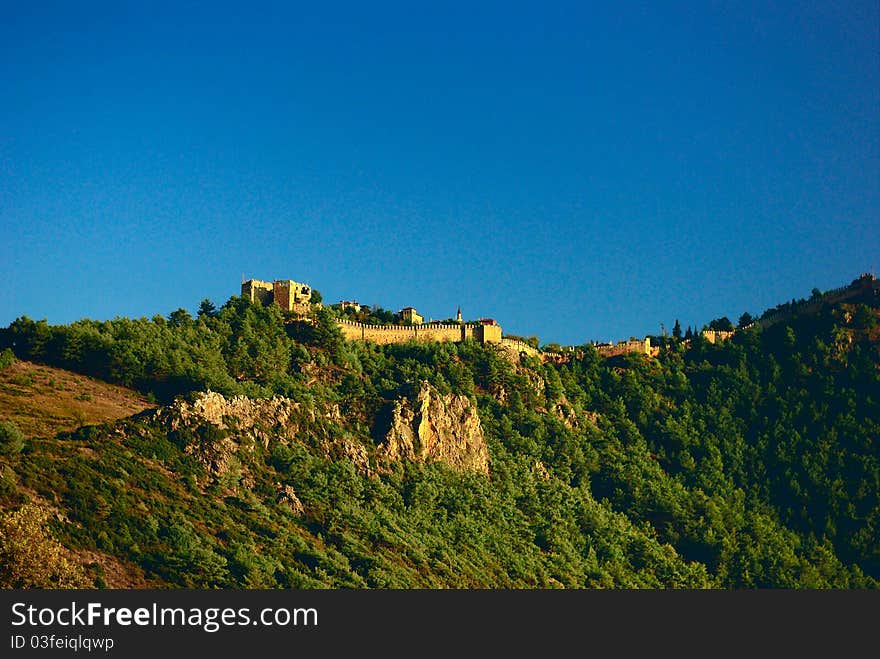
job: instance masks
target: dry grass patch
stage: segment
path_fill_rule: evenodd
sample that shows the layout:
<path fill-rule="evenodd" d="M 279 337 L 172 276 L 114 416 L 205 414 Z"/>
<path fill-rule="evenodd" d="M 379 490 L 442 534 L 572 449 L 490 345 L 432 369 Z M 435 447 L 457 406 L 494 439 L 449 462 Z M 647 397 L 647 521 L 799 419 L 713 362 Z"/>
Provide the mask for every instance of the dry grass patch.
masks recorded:
<path fill-rule="evenodd" d="M 17 361 L 9 367 L 0 371 L 0 419 L 13 421 L 28 436 L 50 437 L 62 431 L 71 431 L 83 425 L 93 425 L 126 417 L 156 406 L 137 392 L 65 370 L 25 361 Z"/>

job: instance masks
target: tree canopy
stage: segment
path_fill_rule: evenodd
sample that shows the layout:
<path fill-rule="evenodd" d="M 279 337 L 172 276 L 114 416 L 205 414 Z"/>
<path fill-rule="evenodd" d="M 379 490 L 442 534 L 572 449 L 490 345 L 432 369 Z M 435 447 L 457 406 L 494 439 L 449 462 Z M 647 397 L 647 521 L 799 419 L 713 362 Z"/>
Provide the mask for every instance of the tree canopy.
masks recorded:
<path fill-rule="evenodd" d="M 880 549 L 875 537 L 880 520 L 880 339 L 876 307 L 841 305 L 712 344 L 695 336 L 687 346 L 673 342 L 654 360 L 638 353 L 603 359 L 589 345 L 559 363 L 521 357 L 476 342 L 379 344 L 344 341 L 329 307 L 318 312 L 313 323 L 285 319 L 278 308 L 233 297 L 216 312 L 54 325 L 21 317 L 0 333 L 0 347 L 14 350 L 17 357 L 52 364 L 137 388 L 165 401 L 203 389 L 253 396 L 284 395 L 297 401 L 302 430 L 293 438 L 262 427 L 258 439 L 238 430 L 207 427 L 176 435 L 147 417 L 127 420 L 121 428 L 88 426 L 67 437 L 24 439 L 8 428 L 0 456 L 0 503 L 19 512 L 34 494 L 57 501 L 71 522 L 53 525 L 56 537 L 70 550 L 102 552 L 137 566 L 159 583 L 176 587 L 569 587 L 876 588 L 880 577 Z M 416 383 L 427 380 L 442 394 L 461 394 L 475 405 L 490 453 L 490 477 L 458 473 L 440 464 L 401 464 L 386 472 L 366 473 L 352 455 L 375 459 L 389 408 Z M 233 446 L 221 477 L 194 459 L 193 446 Z M 25 536 L 40 539 L 49 522 L 28 508 Z M 281 486 L 292 487 L 302 508 L 278 505 Z M 347 454 L 327 454 L 325 438 L 345 439 Z M 18 540 L 6 540 L 5 561 L 14 566 Z M 40 575 L 15 578 L 17 583 L 46 583 Z M 50 571 L 49 582 L 63 584 L 62 572 Z M 724 317 L 715 327 L 730 328 Z"/>

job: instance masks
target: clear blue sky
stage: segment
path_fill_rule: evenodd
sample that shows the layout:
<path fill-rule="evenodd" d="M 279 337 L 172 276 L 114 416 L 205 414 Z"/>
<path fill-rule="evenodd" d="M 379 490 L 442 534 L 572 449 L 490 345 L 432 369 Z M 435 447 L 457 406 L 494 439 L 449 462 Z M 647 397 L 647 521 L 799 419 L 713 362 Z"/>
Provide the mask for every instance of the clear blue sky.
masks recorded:
<path fill-rule="evenodd" d="M 823 2 L 535 3 L 299 3 L 5 3 L 0 22 L 0 326 L 22 315 L 61 324 L 80 318 L 166 315 L 181 306 L 193 312 L 205 296 L 219 305 L 239 292 L 241 277 L 309 282 L 330 302 L 351 298 L 395 310 L 410 304 L 430 318 L 494 316 L 507 332 L 568 344 L 656 334 L 679 318 L 684 326 L 767 307 L 841 284 L 880 266 L 880 15 L 877 2 Z"/>

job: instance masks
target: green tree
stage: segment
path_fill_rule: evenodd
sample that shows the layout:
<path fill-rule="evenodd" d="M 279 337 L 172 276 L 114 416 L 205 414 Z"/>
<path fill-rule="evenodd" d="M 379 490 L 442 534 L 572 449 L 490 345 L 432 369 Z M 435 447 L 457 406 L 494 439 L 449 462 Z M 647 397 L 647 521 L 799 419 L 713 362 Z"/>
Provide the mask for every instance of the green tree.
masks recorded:
<path fill-rule="evenodd" d="M 853 315 L 853 326 L 858 329 L 869 330 L 873 328 L 877 325 L 878 321 L 877 317 L 868 306 L 861 304 L 856 309 Z"/>
<path fill-rule="evenodd" d="M 682 337 L 682 329 L 680 323 L 678 319 L 676 319 L 672 332 L 672 336 L 677 340 L 680 340 Z"/>
<path fill-rule="evenodd" d="M 750 313 L 746 311 L 740 317 L 738 321 L 738 327 L 741 328 L 745 327 L 752 323 L 754 320 Z"/>
<path fill-rule="evenodd" d="M 174 327 L 183 327 L 192 323 L 192 318 L 189 312 L 185 308 L 180 308 L 170 313 L 168 319 L 169 323 Z"/>
<path fill-rule="evenodd" d="M 336 323 L 335 315 L 329 307 L 325 307 L 316 314 L 317 324 L 315 330 L 315 337 L 318 345 L 326 349 L 334 360 L 340 355 L 343 349 L 345 341 L 341 331 Z"/>
<path fill-rule="evenodd" d="M 15 454 L 20 453 L 24 446 L 25 436 L 15 423 L 11 421 L 3 420 L 0 423 L 0 454 Z"/>
<path fill-rule="evenodd" d="M 735 329 L 732 323 L 728 317 L 725 316 L 720 318 L 712 320 L 709 324 L 708 328 L 711 330 L 720 331 L 732 331 Z"/>
<path fill-rule="evenodd" d="M 15 357 L 14 353 L 11 348 L 4 348 L 0 353 L 0 370 L 4 370 L 15 363 Z"/>
<path fill-rule="evenodd" d="M 84 570 L 69 559 L 63 546 L 50 534 L 47 526 L 49 512 L 35 505 L 27 504 L 17 510 L 4 513 L 0 519 L 0 587 L 10 589 L 69 589 L 88 588 L 90 584 Z"/>
<path fill-rule="evenodd" d="M 217 311 L 215 305 L 210 299 L 206 298 L 201 301 L 197 314 L 198 317 L 212 317 L 216 315 Z"/>

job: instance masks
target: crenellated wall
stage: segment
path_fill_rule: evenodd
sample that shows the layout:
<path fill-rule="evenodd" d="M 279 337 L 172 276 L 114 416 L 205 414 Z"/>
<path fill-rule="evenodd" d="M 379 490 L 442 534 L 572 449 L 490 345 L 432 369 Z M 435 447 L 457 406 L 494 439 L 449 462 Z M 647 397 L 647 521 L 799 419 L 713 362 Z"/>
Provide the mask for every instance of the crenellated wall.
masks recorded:
<path fill-rule="evenodd" d="M 500 342 L 503 347 L 516 352 L 517 354 L 524 353 L 530 356 L 536 356 L 540 354 L 540 350 L 529 344 L 518 340 L 506 338 L 501 338 Z"/>
<path fill-rule="evenodd" d="M 494 324 L 482 324 L 474 326 L 472 331 L 474 339 L 482 343 L 501 343 L 502 339 L 502 331 L 501 326 L 493 323 Z"/>
<path fill-rule="evenodd" d="M 702 337 L 710 343 L 714 344 L 729 340 L 735 333 L 734 331 L 710 330 L 703 330 L 701 333 Z"/>
<path fill-rule="evenodd" d="M 602 344 L 596 345 L 596 349 L 599 355 L 603 357 L 612 357 L 634 352 L 644 354 L 650 357 L 659 355 L 659 347 L 651 346 L 650 338 L 646 337 L 644 340 L 632 339 L 614 344 Z"/>
<path fill-rule="evenodd" d="M 369 325 L 340 319 L 336 321 L 344 337 L 349 340 L 371 341 L 381 345 L 411 341 L 458 342 L 472 340 L 482 343 L 498 344 L 516 356 L 524 353 L 531 356 L 540 355 L 543 361 L 568 361 L 574 353 L 555 353 L 543 352 L 524 342 L 503 337 L 502 328 L 491 319 L 484 319 L 480 323 L 418 324 L 423 320 L 412 307 L 407 307 L 412 325 Z M 311 290 L 309 286 L 289 280 L 276 280 L 272 283 L 255 280 L 248 280 L 242 283 L 242 296 L 254 302 L 259 300 L 264 304 L 277 303 L 283 310 L 304 315 L 310 311 Z M 871 274 L 863 274 L 849 285 L 826 293 L 818 300 L 811 300 L 786 311 L 756 320 L 744 329 L 756 326 L 766 327 L 798 313 L 813 313 L 824 305 L 859 298 L 870 301 L 880 296 L 880 281 Z M 656 358 L 661 348 L 652 345 L 647 337 L 643 340 L 633 339 L 615 344 L 595 344 L 599 356 L 608 357 L 634 352 Z M 703 331 L 702 336 L 712 343 L 728 340 L 735 332 L 721 332 Z M 353 302 L 340 302 L 343 308 L 358 304 Z"/>
<path fill-rule="evenodd" d="M 824 292 L 818 300 L 814 299 L 798 303 L 792 307 L 775 313 L 765 315 L 740 329 L 750 329 L 754 327 L 765 329 L 780 322 L 783 322 L 798 314 L 816 313 L 825 306 L 847 301 L 860 301 L 868 303 L 880 296 L 880 281 L 872 274 L 866 273 L 846 286 Z"/>
<path fill-rule="evenodd" d="M 446 324 L 422 323 L 422 318 L 411 306 L 402 310 L 409 312 L 410 325 L 370 325 L 337 318 L 336 322 L 346 340 L 370 341 L 381 345 L 411 341 L 440 342 L 458 342 L 472 340 L 485 344 L 495 344 L 504 348 L 512 357 L 517 358 L 521 355 L 540 356 L 542 360 L 555 361 L 568 361 L 572 354 L 543 353 L 531 345 L 521 341 L 502 337 L 502 327 L 490 318 L 482 319 L 477 323 L 452 323 Z M 276 280 L 272 283 L 252 279 L 242 283 L 242 296 L 254 302 L 258 300 L 264 304 L 276 304 L 286 312 L 306 316 L 312 310 L 311 299 L 311 287 L 291 280 Z M 648 338 L 643 341 L 633 340 L 615 345 L 596 345 L 599 355 L 609 356 L 631 352 L 641 352 L 655 357 L 659 349 L 650 345 Z M 340 302 L 341 306 L 362 306 L 352 302 Z"/>
<path fill-rule="evenodd" d="M 336 320 L 337 324 L 346 339 L 372 341 L 379 344 L 399 343 L 412 340 L 420 341 L 459 342 L 470 339 L 483 343 L 501 343 L 501 328 L 497 325 L 454 324 L 390 325 L 370 325 L 344 320 Z"/>

